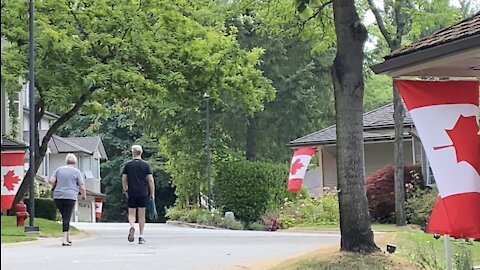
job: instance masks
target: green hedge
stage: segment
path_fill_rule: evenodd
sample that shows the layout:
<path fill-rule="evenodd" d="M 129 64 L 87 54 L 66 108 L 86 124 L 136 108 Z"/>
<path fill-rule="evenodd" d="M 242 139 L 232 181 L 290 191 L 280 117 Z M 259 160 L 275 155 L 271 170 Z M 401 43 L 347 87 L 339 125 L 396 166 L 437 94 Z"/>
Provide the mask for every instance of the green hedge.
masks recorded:
<path fill-rule="evenodd" d="M 40 218 L 42 218 L 50 220 L 56 220 L 57 214 L 57 209 L 54 200 L 50 198 L 36 198 L 35 201 L 35 217 Z M 30 203 L 29 204 L 29 199 L 25 199 L 24 203 L 29 207 Z"/>
<path fill-rule="evenodd" d="M 263 213 L 268 209 L 274 209 L 280 207 L 284 198 L 287 196 L 286 187 L 286 183 L 288 176 L 288 166 L 275 163 L 244 161 L 229 161 L 219 164 L 214 188 L 215 202 L 217 207 L 223 207 L 223 211 L 232 211 L 241 220 L 247 223 L 258 221 Z"/>

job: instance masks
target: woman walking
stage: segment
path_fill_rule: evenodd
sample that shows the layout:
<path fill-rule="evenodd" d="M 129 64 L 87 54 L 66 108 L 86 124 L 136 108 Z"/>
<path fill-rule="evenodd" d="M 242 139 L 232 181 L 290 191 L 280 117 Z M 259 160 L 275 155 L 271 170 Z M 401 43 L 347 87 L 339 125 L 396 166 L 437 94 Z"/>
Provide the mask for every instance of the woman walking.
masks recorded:
<path fill-rule="evenodd" d="M 53 197 L 57 207 L 61 214 L 63 227 L 63 239 L 62 246 L 71 246 L 72 243 L 70 239 L 69 233 L 70 221 L 72 214 L 79 192 L 80 192 L 84 201 L 86 198 L 86 191 L 82 173 L 75 167 L 77 163 L 77 159 L 75 155 L 70 153 L 66 157 L 66 166 L 61 167 L 56 170 L 50 179 L 50 182 L 53 186 Z"/>

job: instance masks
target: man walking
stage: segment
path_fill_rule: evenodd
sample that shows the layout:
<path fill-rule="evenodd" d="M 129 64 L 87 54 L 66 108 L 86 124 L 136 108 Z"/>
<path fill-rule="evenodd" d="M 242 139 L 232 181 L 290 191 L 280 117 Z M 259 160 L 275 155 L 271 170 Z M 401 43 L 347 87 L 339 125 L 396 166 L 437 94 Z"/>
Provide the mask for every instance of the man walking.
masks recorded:
<path fill-rule="evenodd" d="M 139 244 L 145 244 L 144 233 L 146 210 L 146 208 L 149 201 L 149 196 L 154 200 L 155 191 L 153 174 L 150 166 L 146 161 L 142 160 L 142 155 L 143 151 L 141 145 L 132 145 L 132 154 L 133 158 L 124 165 L 122 177 L 122 181 L 123 191 L 127 193 L 128 201 L 128 218 L 130 227 L 128 237 L 128 242 L 133 242 L 135 234 L 135 220 L 138 208 L 139 238 Z"/>

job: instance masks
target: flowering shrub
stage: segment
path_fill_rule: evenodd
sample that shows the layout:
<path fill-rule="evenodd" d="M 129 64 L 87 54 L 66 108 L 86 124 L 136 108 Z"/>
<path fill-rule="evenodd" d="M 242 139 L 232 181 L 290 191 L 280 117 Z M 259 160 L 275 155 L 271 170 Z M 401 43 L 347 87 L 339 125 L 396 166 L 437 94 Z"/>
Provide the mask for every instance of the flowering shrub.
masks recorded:
<path fill-rule="evenodd" d="M 283 228 L 295 226 L 318 225 L 339 224 L 339 212 L 337 192 L 335 191 L 325 190 L 322 198 L 312 198 L 308 196 L 300 199 L 296 201 L 292 201 L 285 197 L 284 205 L 279 209 L 279 220 Z"/>
<path fill-rule="evenodd" d="M 275 231 L 281 228 L 281 223 L 279 219 L 279 214 L 276 212 L 272 211 L 268 211 L 264 213 L 261 218 L 264 229 L 268 231 Z"/>

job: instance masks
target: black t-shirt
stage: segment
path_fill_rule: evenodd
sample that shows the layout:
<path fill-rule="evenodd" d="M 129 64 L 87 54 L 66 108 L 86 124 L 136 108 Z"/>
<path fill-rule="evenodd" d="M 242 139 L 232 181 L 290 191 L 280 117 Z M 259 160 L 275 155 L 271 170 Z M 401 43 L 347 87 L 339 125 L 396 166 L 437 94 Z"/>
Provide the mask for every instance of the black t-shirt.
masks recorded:
<path fill-rule="evenodd" d="M 127 175 L 128 187 L 128 195 L 133 197 L 140 196 L 148 196 L 148 183 L 147 176 L 152 173 L 151 167 L 146 161 L 139 159 L 132 159 L 124 165 L 123 174 Z"/>

